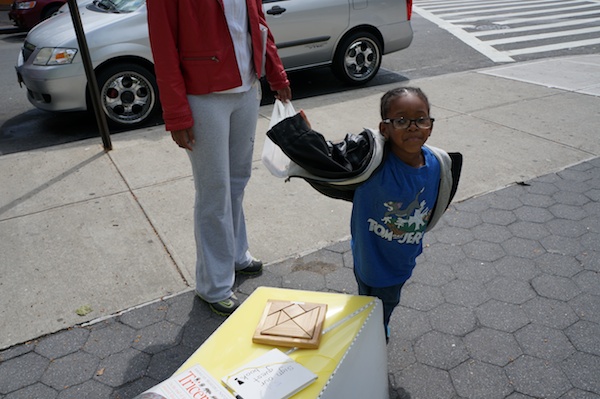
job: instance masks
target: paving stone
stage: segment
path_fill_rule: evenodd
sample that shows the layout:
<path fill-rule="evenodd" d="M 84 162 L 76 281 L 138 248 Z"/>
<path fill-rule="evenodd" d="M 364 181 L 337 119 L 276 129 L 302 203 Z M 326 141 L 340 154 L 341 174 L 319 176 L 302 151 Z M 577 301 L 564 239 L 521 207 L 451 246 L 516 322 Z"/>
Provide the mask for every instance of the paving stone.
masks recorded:
<path fill-rule="evenodd" d="M 282 285 L 283 288 L 301 290 L 310 290 L 321 291 L 326 288 L 325 278 L 323 274 L 317 272 L 305 270 L 299 270 L 301 271 L 296 271 L 283 278 Z"/>
<path fill-rule="evenodd" d="M 1 351 L 0 352 L 0 363 L 22 355 L 26 353 L 30 352 L 34 350 L 37 343 L 36 341 L 30 341 L 30 342 L 14 346 Z"/>
<path fill-rule="evenodd" d="M 95 374 L 95 380 L 112 387 L 118 387 L 135 380 L 144 376 L 151 359 L 151 355 L 135 349 L 131 348 L 119 353 L 111 355 L 100 362 L 98 370 Z"/>
<path fill-rule="evenodd" d="M 510 253 L 512 256 L 521 257 L 527 259 L 534 259 L 545 253 L 546 251 L 542 245 L 537 241 L 524 238 L 518 238 L 514 237 L 500 244 L 506 253 Z"/>
<path fill-rule="evenodd" d="M 544 225 L 548 228 L 549 232 L 557 236 L 576 238 L 580 237 L 587 233 L 588 229 L 585 224 L 580 221 L 569 220 L 560 218 L 561 219 L 554 219 L 550 221 Z"/>
<path fill-rule="evenodd" d="M 520 192 L 514 196 L 502 195 L 502 193 L 509 194 L 509 189 L 501 190 L 497 193 L 499 195 L 490 195 L 487 202 L 490 208 L 495 208 L 501 210 L 513 210 L 522 207 L 523 203 L 520 198 L 522 194 Z M 512 186 L 510 189 L 513 190 Z"/>
<path fill-rule="evenodd" d="M 457 211 L 455 212 L 446 212 L 444 216 L 446 222 L 448 226 L 469 229 L 473 227 L 482 223 L 481 217 L 478 214 L 464 211 Z"/>
<path fill-rule="evenodd" d="M 491 262 L 486 262 L 470 259 L 452 265 L 453 270 L 458 279 L 483 283 L 487 282 L 495 278 L 498 273 Z"/>
<path fill-rule="evenodd" d="M 182 336 L 181 344 L 193 348 L 198 348 L 223 322 L 225 318 L 216 315 L 213 317 L 203 318 L 202 323 L 189 323 L 184 326 L 184 330 Z M 208 309 L 207 304 L 206 307 Z"/>
<path fill-rule="evenodd" d="M 394 310 L 390 319 L 390 327 L 394 335 L 407 340 L 414 340 L 433 329 L 426 312 L 409 308 L 402 305 L 402 304 Z"/>
<path fill-rule="evenodd" d="M 533 207 L 546 208 L 552 205 L 557 202 L 552 198 L 552 196 L 528 192 L 521 196 L 520 201 L 524 204 L 522 205 Z"/>
<path fill-rule="evenodd" d="M 477 260 L 483 261 L 490 262 L 497 260 L 507 255 L 507 254 L 501 245 L 496 243 L 483 241 L 479 240 L 475 240 L 475 241 L 468 243 L 463 246 L 463 250 L 466 256 L 472 259 Z"/>
<path fill-rule="evenodd" d="M 71 386 L 81 384 L 91 379 L 98 370 L 98 366 L 100 363 L 100 358 L 91 354 L 83 352 L 76 352 L 51 362 L 42 377 L 41 381 L 45 384 L 59 390 L 65 389 Z"/>
<path fill-rule="evenodd" d="M 444 303 L 428 312 L 431 325 L 437 331 L 458 336 L 463 336 L 476 328 L 477 319 L 472 310 L 462 306 L 448 303 Z"/>
<path fill-rule="evenodd" d="M 114 390 L 108 386 L 93 380 L 90 380 L 78 385 L 69 387 L 61 391 L 57 399 L 85 399 L 89 398 L 100 399 L 109 399 L 113 398 L 112 391 Z M 44 399 L 46 398 L 40 397 L 40 399 Z"/>
<path fill-rule="evenodd" d="M 539 258 L 534 261 L 518 257 L 508 256 L 492 263 L 493 266 L 498 273 L 503 276 L 512 278 L 523 281 L 529 281 L 543 272 L 536 266 L 536 262 Z"/>
<path fill-rule="evenodd" d="M 575 257 L 554 253 L 545 253 L 533 261 L 539 268 L 543 272 L 553 275 L 567 277 L 571 277 L 579 273 L 583 270 L 581 263 L 574 258 Z"/>
<path fill-rule="evenodd" d="M 445 284 L 442 288 L 442 293 L 446 301 L 450 303 L 463 306 L 469 308 L 473 308 L 485 302 L 491 298 L 484 285 L 476 281 L 457 279 Z"/>
<path fill-rule="evenodd" d="M 162 381 L 157 381 L 147 377 L 143 377 L 137 380 L 132 383 L 128 384 L 115 390 L 109 399 L 130 399 L 160 383 Z"/>
<path fill-rule="evenodd" d="M 357 283 L 353 273 L 349 273 L 345 268 L 337 268 L 339 269 L 325 276 L 326 287 L 330 290 L 341 293 L 357 295 L 358 293 Z"/>
<path fill-rule="evenodd" d="M 85 328 L 75 327 L 41 338 L 38 342 L 35 347 L 36 352 L 50 359 L 59 358 L 75 352 L 81 349 L 87 340 L 91 332 Z"/>
<path fill-rule="evenodd" d="M 571 383 L 578 388 L 589 393 L 594 392 L 596 396 L 600 396 L 600 373 L 600 361 L 598 357 L 587 353 L 578 352 L 561 362 L 561 367 L 563 371 L 568 377 Z"/>
<path fill-rule="evenodd" d="M 522 328 L 514 334 L 516 339 L 523 349 L 526 354 L 539 358 L 554 361 L 560 361 L 572 355 L 576 351 L 565 334 L 559 330 L 533 323 Z"/>
<path fill-rule="evenodd" d="M 114 353 L 117 353 L 127 348 L 131 345 L 138 335 L 137 331 L 130 327 L 119 323 L 111 323 L 111 324 L 95 330 L 91 331 L 87 341 L 83 348 L 87 352 L 95 355 L 101 358 L 106 357 Z"/>
<path fill-rule="evenodd" d="M 456 202 L 451 204 L 449 208 L 444 215 L 443 219 L 444 218 L 452 216 L 456 218 L 456 214 L 460 212 L 466 212 L 476 214 L 485 210 L 489 208 L 492 201 L 492 196 L 495 196 L 495 192 L 493 192 L 489 195 L 479 196 L 474 198 L 470 198 L 468 201 Z"/>
<path fill-rule="evenodd" d="M 474 228 L 472 235 L 476 237 L 480 240 L 486 241 L 499 244 L 507 240 L 512 237 L 512 234 L 508 227 L 492 224 L 485 224 L 479 225 Z"/>
<path fill-rule="evenodd" d="M 544 223 L 549 221 L 553 219 L 554 215 L 546 209 L 542 208 L 535 207 L 529 206 L 524 206 L 513 211 L 517 217 L 520 221 L 540 223 Z"/>
<path fill-rule="evenodd" d="M 600 357 L 600 326 L 599 324 L 586 321 L 580 321 L 566 329 L 566 334 L 576 348 L 580 351 L 595 355 Z"/>
<path fill-rule="evenodd" d="M 591 294 L 585 294 L 577 297 L 570 301 L 569 300 L 569 304 L 576 313 L 581 320 L 589 321 L 595 323 L 600 324 L 600 296 Z M 599 288 L 595 286 L 596 290 Z"/>
<path fill-rule="evenodd" d="M 554 184 L 550 183 L 546 183 L 538 179 L 531 182 L 531 184 L 528 188 L 529 193 L 545 195 L 552 195 L 559 191 L 559 190 Z M 547 175 L 543 177 L 546 178 L 553 176 L 551 175 Z"/>
<path fill-rule="evenodd" d="M 555 399 L 559 398 L 573 387 L 569 380 L 561 369 L 543 360 L 528 356 L 523 356 L 504 368 L 509 379 L 513 385 L 516 391 L 536 398 Z"/>
<path fill-rule="evenodd" d="M 250 295 L 257 288 L 261 286 L 274 287 L 280 287 L 282 283 L 284 277 L 275 273 L 271 272 L 271 269 L 265 269 L 260 277 L 260 278 L 255 277 L 247 278 L 242 281 L 238 278 L 237 280 L 239 284 L 235 292 L 241 292 L 247 295 Z"/>
<path fill-rule="evenodd" d="M 593 251 L 600 247 L 600 234 L 598 233 L 588 232 L 579 238 L 580 240 L 581 245 L 586 249 L 586 253 L 588 251 Z"/>
<path fill-rule="evenodd" d="M 462 247 L 449 244 L 440 244 L 435 246 L 425 249 L 422 256 L 429 262 L 436 264 L 444 264 L 451 265 L 456 264 L 465 260 L 466 256 L 462 249 Z"/>
<path fill-rule="evenodd" d="M 471 230 L 458 227 L 451 227 L 449 226 L 440 228 L 438 225 L 435 229 L 435 234 L 436 242 L 440 243 L 456 245 L 461 245 L 471 241 L 474 239 L 474 235 Z M 424 236 L 427 237 L 430 235 L 434 235 L 429 233 Z"/>
<path fill-rule="evenodd" d="M 388 356 L 388 367 L 392 370 L 401 370 L 406 368 L 417 362 L 414 352 L 412 343 L 410 341 L 403 339 L 392 329 L 392 334 L 388 346 L 388 353 L 393 353 L 393 356 Z"/>
<path fill-rule="evenodd" d="M 195 311 L 195 293 L 193 290 L 172 297 L 165 300 L 168 307 L 165 317 L 165 320 L 180 325 L 184 325 L 192 318 L 196 318 L 200 313 Z"/>
<path fill-rule="evenodd" d="M 522 310 L 520 306 L 507 303 L 495 300 L 491 300 L 479 306 L 476 310 L 476 314 L 479 321 L 482 325 L 490 328 L 511 333 L 528 324 L 530 320 L 526 313 Z"/>
<path fill-rule="evenodd" d="M 394 374 L 397 384 L 404 389 L 410 398 L 447 399 L 455 397 L 457 394 L 453 386 L 448 372 L 429 366 L 417 363 L 400 372 Z"/>
<path fill-rule="evenodd" d="M 166 321 L 161 321 L 139 330 L 138 329 L 138 334 L 132 345 L 132 347 L 149 354 L 157 353 L 176 345 L 180 342 L 182 333 L 182 327 Z"/>
<path fill-rule="evenodd" d="M 585 270 L 590 270 L 600 272 L 600 253 L 593 253 L 585 252 L 585 253 L 578 255 L 576 258 L 582 265 Z"/>
<path fill-rule="evenodd" d="M 330 273 L 338 269 L 343 257 L 343 253 L 336 252 L 325 249 L 322 249 L 306 255 L 295 262 L 292 268 L 292 272 L 303 271 L 308 271 L 317 273 L 323 275 Z"/>
<path fill-rule="evenodd" d="M 450 265 L 442 264 L 436 264 L 431 262 L 418 260 L 417 264 L 411 277 L 411 281 L 438 287 L 443 285 L 455 279 L 457 279 Z"/>
<path fill-rule="evenodd" d="M 533 289 L 541 296 L 552 299 L 567 301 L 577 296 L 581 293 L 581 289 L 577 285 L 577 284 L 570 279 L 558 276 L 543 275 L 533 278 L 532 283 Z"/>
<path fill-rule="evenodd" d="M 586 250 L 581 244 L 579 239 L 575 238 L 564 237 L 554 236 L 549 236 L 540 240 L 540 242 L 543 246 L 547 252 L 560 254 L 572 256 L 576 256 L 580 254 Z"/>
<path fill-rule="evenodd" d="M 552 196 L 556 201 L 556 202 L 560 204 L 578 206 L 580 207 L 591 201 L 586 195 L 576 192 L 562 191 L 556 193 Z"/>
<path fill-rule="evenodd" d="M 34 384 L 40 380 L 51 361 L 33 352 L 28 352 L 18 357 L 14 357 L 9 360 L 0 363 L 0 394 L 6 394 Z"/>
<path fill-rule="evenodd" d="M 343 254 L 349 251 L 351 251 L 351 244 L 349 240 L 344 240 L 331 245 L 329 245 L 326 249 L 329 251 L 335 252 L 341 254 Z"/>
<path fill-rule="evenodd" d="M 445 302 L 441 292 L 440 288 L 426 285 L 419 283 L 413 283 L 409 281 L 402 289 L 401 305 L 418 310 L 427 311 L 432 309 Z"/>
<path fill-rule="evenodd" d="M 517 220 L 516 215 L 511 211 L 499 209 L 491 209 L 493 208 L 482 211 L 480 215 L 483 222 L 485 223 L 502 226 L 507 226 L 511 224 Z"/>
<path fill-rule="evenodd" d="M 536 293 L 528 283 L 523 281 L 505 277 L 499 277 L 485 284 L 486 289 L 490 296 L 496 300 L 518 305 L 522 304 L 535 297 Z"/>
<path fill-rule="evenodd" d="M 4 397 L 6 399 L 38 399 L 36 398 L 45 399 L 53 399 L 57 398 L 58 394 L 56 390 L 45 385 L 40 383 L 36 383 L 26 387 L 13 392 Z"/>
<path fill-rule="evenodd" d="M 578 318 L 576 314 L 570 306 L 563 302 L 550 299 L 536 297 L 521 306 L 523 310 L 532 321 L 544 325 L 555 328 L 562 329 L 566 328 L 576 322 Z"/>
<path fill-rule="evenodd" d="M 507 226 L 507 227 L 514 237 L 523 238 L 534 240 L 538 240 L 545 237 L 549 236 L 551 233 L 545 224 L 535 222 L 523 221 L 519 221 Z"/>
<path fill-rule="evenodd" d="M 345 252 L 343 255 L 343 267 L 349 269 L 353 270 L 354 267 L 353 256 L 352 252 Z"/>
<path fill-rule="evenodd" d="M 509 380 L 501 368 L 493 365 L 479 362 L 475 360 L 469 360 L 450 371 L 450 375 L 455 388 L 459 396 L 463 398 L 471 398 L 504 399 L 506 395 L 510 394 L 513 390 Z"/>
<path fill-rule="evenodd" d="M 445 370 L 449 370 L 455 367 L 469 358 L 469 355 L 461 339 L 453 335 L 433 331 L 427 333 L 417 340 L 414 346 L 414 351 L 416 359 L 421 363 Z"/>
<path fill-rule="evenodd" d="M 584 270 L 575 276 L 574 280 L 582 291 L 587 292 L 593 295 L 600 295 L 600 273 L 594 271 L 588 270 Z"/>
<path fill-rule="evenodd" d="M 575 388 L 571 390 L 561 397 L 561 399 L 600 399 L 600 395 L 595 394 L 591 392 L 588 392 L 580 390 Z"/>
<path fill-rule="evenodd" d="M 166 379 L 176 372 L 181 366 L 197 349 L 181 345 L 179 345 L 156 354 L 152 356 L 147 369 L 146 375 L 157 381 L 162 381 Z"/>
<path fill-rule="evenodd" d="M 135 329 L 140 329 L 159 322 L 165 319 L 168 308 L 168 304 L 162 300 L 158 302 L 149 304 L 126 312 L 119 317 L 120 322 Z"/>
<path fill-rule="evenodd" d="M 523 353 L 518 343 L 512 334 L 488 328 L 480 328 L 468 334 L 464 339 L 464 342 L 468 351 L 473 359 L 486 363 L 502 367 L 518 358 Z"/>

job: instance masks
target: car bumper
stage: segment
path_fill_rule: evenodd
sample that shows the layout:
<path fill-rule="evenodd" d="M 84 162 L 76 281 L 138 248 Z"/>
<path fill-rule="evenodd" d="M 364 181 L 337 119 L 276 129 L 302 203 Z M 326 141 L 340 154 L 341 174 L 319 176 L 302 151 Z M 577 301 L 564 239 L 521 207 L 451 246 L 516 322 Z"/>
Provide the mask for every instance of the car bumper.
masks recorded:
<path fill-rule="evenodd" d="M 406 21 L 397 23 L 381 26 L 379 28 L 384 40 L 384 54 L 388 54 L 397 51 L 402 50 L 409 47 L 413 38 L 413 30 L 410 21 Z"/>
<path fill-rule="evenodd" d="M 16 67 L 18 81 L 26 87 L 28 100 L 37 108 L 49 111 L 75 111 L 87 109 L 86 98 L 86 90 L 87 80 L 81 64 L 65 65 L 45 67 L 26 64 Z"/>

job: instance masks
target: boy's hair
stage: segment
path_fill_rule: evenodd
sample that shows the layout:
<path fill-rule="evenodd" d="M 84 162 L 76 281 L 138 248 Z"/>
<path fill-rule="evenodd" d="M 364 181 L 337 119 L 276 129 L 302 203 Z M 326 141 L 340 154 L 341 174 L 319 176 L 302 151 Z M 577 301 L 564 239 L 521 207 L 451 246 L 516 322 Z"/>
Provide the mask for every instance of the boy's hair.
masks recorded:
<path fill-rule="evenodd" d="M 427 97 L 423 91 L 419 88 L 415 87 L 398 87 L 388 91 L 382 96 L 380 104 L 381 119 L 386 119 L 390 106 L 390 104 L 395 98 L 409 94 L 415 94 L 424 101 L 427 107 L 428 113 L 430 110 L 430 106 L 429 101 Z"/>

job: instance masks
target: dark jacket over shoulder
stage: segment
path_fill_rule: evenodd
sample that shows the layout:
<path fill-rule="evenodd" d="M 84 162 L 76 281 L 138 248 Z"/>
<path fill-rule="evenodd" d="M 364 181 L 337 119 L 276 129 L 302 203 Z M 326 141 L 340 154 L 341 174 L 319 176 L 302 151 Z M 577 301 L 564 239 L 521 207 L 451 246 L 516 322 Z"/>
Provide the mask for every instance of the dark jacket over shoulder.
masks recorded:
<path fill-rule="evenodd" d="M 320 193 L 332 198 L 352 201 L 355 189 L 372 175 L 380 166 L 387 155 L 385 140 L 378 130 L 365 129 L 357 135 L 347 134 L 344 140 L 334 143 L 325 139 L 323 135 L 311 129 L 300 114 L 285 119 L 270 129 L 266 134 L 291 160 L 287 176 L 303 178 Z M 462 155 L 458 153 L 448 153 L 441 149 L 431 146 L 427 146 L 440 162 L 440 181 L 437 199 L 427 229 L 433 228 L 448 207 L 456 192 L 462 167 Z"/>

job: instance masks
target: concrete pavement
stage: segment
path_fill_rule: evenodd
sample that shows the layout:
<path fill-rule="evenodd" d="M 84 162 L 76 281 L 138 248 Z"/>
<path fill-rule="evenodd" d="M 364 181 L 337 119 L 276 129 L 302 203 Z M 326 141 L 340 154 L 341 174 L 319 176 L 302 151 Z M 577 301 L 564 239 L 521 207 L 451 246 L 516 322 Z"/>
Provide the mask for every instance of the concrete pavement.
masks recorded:
<path fill-rule="evenodd" d="M 411 81 L 428 93 L 436 123 L 430 143 L 450 151 L 461 151 L 466 159 L 457 198 L 440 225 L 432 232 L 418 268 L 394 316 L 389 355 L 391 397 L 414 398 L 538 398 L 600 398 L 600 271 L 598 250 L 600 242 L 600 140 L 597 133 L 600 116 L 600 54 L 544 60 Z M 105 154 L 98 139 L 0 157 L 0 359 L 0 398 L 131 397 L 170 375 L 223 321 L 193 297 L 194 261 L 192 218 L 193 189 L 187 156 L 170 141 L 162 126 L 113 136 L 113 150 Z M 355 293 L 348 242 L 350 204 L 323 197 L 298 178 L 287 183 L 269 175 L 259 158 L 272 107 L 265 106 L 260 109 L 253 174 L 245 199 L 251 250 L 268 264 L 263 276 L 238 282 L 242 298 L 259 285 Z M 316 130 L 333 140 L 378 124 L 378 101 L 388 85 L 293 101 L 296 109 L 304 109 Z"/>

